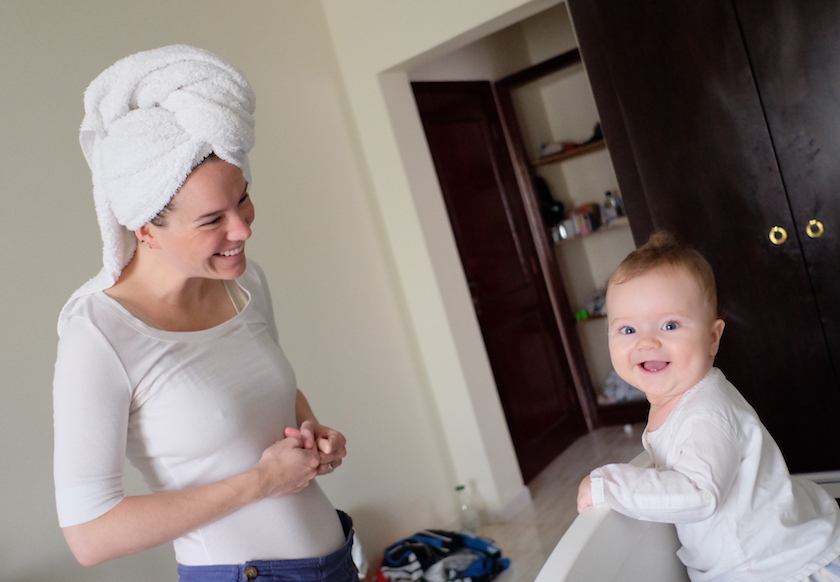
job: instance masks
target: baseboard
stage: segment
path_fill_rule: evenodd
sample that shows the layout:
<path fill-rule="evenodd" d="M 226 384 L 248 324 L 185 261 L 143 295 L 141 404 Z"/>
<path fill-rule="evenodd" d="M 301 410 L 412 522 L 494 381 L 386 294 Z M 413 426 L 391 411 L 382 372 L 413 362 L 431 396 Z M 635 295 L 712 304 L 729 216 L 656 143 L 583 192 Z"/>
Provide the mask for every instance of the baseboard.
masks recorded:
<path fill-rule="evenodd" d="M 512 519 L 517 513 L 528 506 L 532 503 L 532 497 L 529 488 L 523 485 L 518 493 L 502 508 L 494 510 L 489 510 L 486 516 L 489 523 L 505 523 Z"/>

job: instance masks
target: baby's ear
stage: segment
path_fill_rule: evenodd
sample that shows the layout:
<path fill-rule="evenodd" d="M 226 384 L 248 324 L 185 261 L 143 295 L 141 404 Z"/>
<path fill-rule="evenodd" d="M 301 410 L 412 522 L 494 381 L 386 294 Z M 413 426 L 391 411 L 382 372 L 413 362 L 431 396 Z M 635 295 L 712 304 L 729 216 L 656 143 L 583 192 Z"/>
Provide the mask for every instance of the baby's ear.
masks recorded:
<path fill-rule="evenodd" d="M 711 347 L 710 354 L 713 358 L 717 354 L 719 347 L 723 331 L 725 326 L 725 322 L 721 319 L 718 319 L 713 322 L 712 326 L 711 335 Z"/>

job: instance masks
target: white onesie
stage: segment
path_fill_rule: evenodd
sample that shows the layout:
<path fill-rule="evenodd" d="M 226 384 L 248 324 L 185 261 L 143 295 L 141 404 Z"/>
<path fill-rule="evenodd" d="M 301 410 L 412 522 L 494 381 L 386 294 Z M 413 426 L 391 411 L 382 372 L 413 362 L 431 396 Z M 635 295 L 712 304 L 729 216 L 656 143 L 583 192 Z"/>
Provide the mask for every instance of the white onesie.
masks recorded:
<path fill-rule="evenodd" d="M 180 489 L 221 480 L 252 467 L 270 444 L 283 437 L 284 428 L 297 426 L 295 414 L 296 382 L 292 369 L 278 343 L 271 301 L 263 272 L 250 261 L 245 272 L 237 281 L 250 299 L 237 316 L 211 329 L 194 332 L 164 332 L 140 321 L 104 292 L 92 293 L 75 302 L 59 341 L 54 383 L 55 447 L 54 468 L 58 514 L 61 527 L 92 521 L 115 507 L 124 496 L 122 480 L 125 456 L 139 469 L 152 492 Z M 260 501 L 174 541 L 177 562 L 187 565 L 236 564 L 251 560 L 308 558 L 327 555 L 340 547 L 345 540 L 335 509 L 314 480 L 301 493 Z"/>
<path fill-rule="evenodd" d="M 663 425 L 653 432 L 645 431 L 643 442 L 654 463 L 654 468 L 645 469 L 625 464 L 607 465 L 591 472 L 593 503 L 606 503 L 616 511 L 640 520 L 675 523 L 682 547 L 677 554 L 687 567 L 692 582 L 731 581 L 791 582 L 800 580 L 824 566 L 840 554 L 840 512 L 835 501 L 815 483 L 790 476 L 780 450 L 752 408 L 718 369 L 713 368 L 699 383 L 684 394 Z"/>

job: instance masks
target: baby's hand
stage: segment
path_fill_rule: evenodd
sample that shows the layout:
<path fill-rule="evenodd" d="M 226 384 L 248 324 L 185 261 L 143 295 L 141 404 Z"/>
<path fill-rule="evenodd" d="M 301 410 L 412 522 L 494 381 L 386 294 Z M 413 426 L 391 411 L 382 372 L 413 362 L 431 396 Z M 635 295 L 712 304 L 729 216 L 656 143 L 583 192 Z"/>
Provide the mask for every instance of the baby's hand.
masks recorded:
<path fill-rule="evenodd" d="M 582 481 L 579 488 L 577 499 L 577 508 L 580 513 L 585 509 L 593 505 L 592 498 L 591 478 L 587 475 Z"/>

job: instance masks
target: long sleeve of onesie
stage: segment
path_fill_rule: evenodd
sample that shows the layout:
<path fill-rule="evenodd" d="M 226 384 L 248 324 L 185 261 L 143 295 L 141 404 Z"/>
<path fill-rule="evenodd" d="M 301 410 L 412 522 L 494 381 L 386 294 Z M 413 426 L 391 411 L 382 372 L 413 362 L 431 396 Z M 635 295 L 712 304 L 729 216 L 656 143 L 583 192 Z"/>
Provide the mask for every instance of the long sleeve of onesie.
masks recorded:
<path fill-rule="evenodd" d="M 711 516 L 729 491 L 738 471 L 740 462 L 739 453 L 740 449 L 732 432 L 720 426 L 722 420 L 702 417 L 681 425 L 674 435 L 674 447 L 663 457 L 646 446 L 655 466 L 648 468 L 642 468 L 624 464 L 607 465 L 591 472 L 593 503 L 606 503 L 613 509 L 636 519 L 672 523 L 688 523 L 706 519 Z M 655 438 L 652 433 L 645 438 Z"/>
<path fill-rule="evenodd" d="M 591 473 L 593 503 L 607 503 L 614 510 L 637 519 L 675 524 L 682 546 L 678 553 L 694 582 L 730 580 L 798 581 L 824 566 L 840 552 L 840 513 L 835 502 L 816 484 L 790 475 L 779 449 L 750 406 L 718 369 L 713 369 L 700 383 L 684 394 L 664 424 L 655 431 L 645 433 L 643 443 L 653 462 L 650 469 L 618 464 L 604 466 Z"/>

